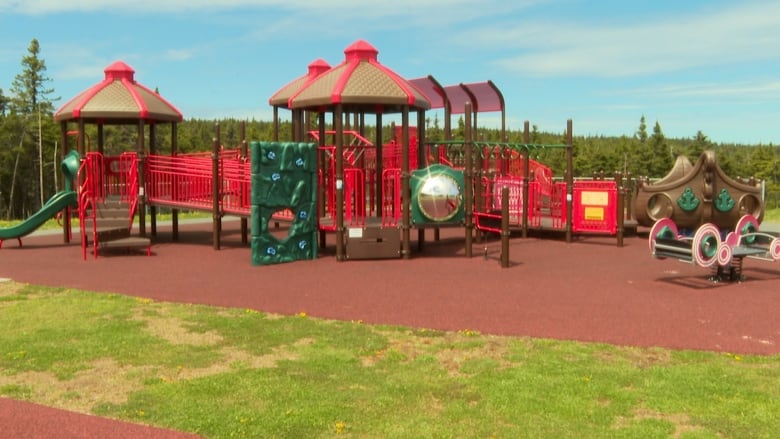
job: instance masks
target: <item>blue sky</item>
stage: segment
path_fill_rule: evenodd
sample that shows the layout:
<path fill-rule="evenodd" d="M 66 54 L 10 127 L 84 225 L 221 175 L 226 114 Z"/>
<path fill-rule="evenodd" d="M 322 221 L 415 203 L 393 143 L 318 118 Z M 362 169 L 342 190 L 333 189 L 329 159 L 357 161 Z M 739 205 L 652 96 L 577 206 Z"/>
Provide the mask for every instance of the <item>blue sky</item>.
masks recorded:
<path fill-rule="evenodd" d="M 38 40 L 59 105 L 104 78 L 103 68 L 120 59 L 135 69 L 138 82 L 158 90 L 188 118 L 249 118 L 272 120 L 268 98 L 285 84 L 306 72 L 308 64 L 320 57 L 334 66 L 344 60 L 344 48 L 363 38 L 379 50 L 379 61 L 407 79 L 432 75 L 443 85 L 493 80 L 505 97 L 508 128 L 520 130 L 525 119 L 544 131 L 563 132 L 568 118 L 573 119 L 575 135 L 633 135 L 643 114 L 650 130 L 657 120 L 667 137 L 694 137 L 699 129 L 715 143 L 780 143 L 780 1 L 660 0 L 397 0 L 391 1 L 331 0 L 0 0 L 0 88 L 7 92 L 33 37 Z M 479 115 L 481 125 L 499 127 L 497 112 Z"/>

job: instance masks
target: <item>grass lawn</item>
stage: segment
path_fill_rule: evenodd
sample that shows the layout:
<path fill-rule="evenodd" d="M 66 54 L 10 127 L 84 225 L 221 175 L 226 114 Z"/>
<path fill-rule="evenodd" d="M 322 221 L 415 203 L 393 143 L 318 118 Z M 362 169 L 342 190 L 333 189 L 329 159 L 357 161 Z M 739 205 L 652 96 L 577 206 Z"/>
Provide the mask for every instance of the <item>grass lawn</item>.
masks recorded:
<path fill-rule="evenodd" d="M 454 332 L 320 320 L 305 315 L 281 316 L 248 310 L 165 303 L 118 295 L 39 287 L 7 281 L 0 285 L 0 395 L 82 412 L 196 433 L 209 438 L 291 437 L 430 438 L 577 438 L 590 437 L 775 438 L 780 434 L 780 356 L 765 357 L 706 352 L 627 347 L 480 334 L 467 328 Z"/>

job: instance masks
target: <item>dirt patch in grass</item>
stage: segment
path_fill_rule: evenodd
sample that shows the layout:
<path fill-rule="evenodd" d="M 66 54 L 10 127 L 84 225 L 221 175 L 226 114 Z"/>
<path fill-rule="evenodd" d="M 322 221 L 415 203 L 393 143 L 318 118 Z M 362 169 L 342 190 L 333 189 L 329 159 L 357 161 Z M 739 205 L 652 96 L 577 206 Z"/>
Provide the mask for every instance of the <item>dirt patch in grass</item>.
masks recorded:
<path fill-rule="evenodd" d="M 11 296 L 17 294 L 19 290 L 23 287 L 23 285 L 15 282 L 7 278 L 0 278 L 0 297 L 7 296 Z"/>
<path fill-rule="evenodd" d="M 674 427 L 674 433 L 669 437 L 680 438 L 685 434 L 701 430 L 702 427 L 693 425 L 688 415 L 684 414 L 666 414 L 660 413 L 644 408 L 636 408 L 631 417 L 618 417 L 612 428 L 619 429 L 626 428 L 635 422 L 651 419 L 663 421 L 671 423 Z"/>
<path fill-rule="evenodd" d="M 500 368 L 510 367 L 512 363 L 506 358 L 510 350 L 508 338 L 497 336 L 483 335 L 470 331 L 462 331 L 458 332 L 442 332 L 438 337 L 420 337 L 413 333 L 382 332 L 388 339 L 389 343 L 386 349 L 375 352 L 371 355 L 362 357 L 362 364 L 370 368 L 387 356 L 389 351 L 400 354 L 408 361 L 412 361 L 423 355 L 433 355 L 448 374 L 454 376 L 461 374 L 461 367 L 463 363 L 472 359 L 488 359 L 496 361 Z"/>
<path fill-rule="evenodd" d="M 152 335 L 167 341 L 173 344 L 182 344 L 198 346 L 213 346 L 222 343 L 223 339 L 216 331 L 194 332 L 187 328 L 185 322 L 179 318 L 167 315 L 162 307 L 158 310 L 159 314 L 152 316 L 144 314 L 144 308 L 136 308 L 132 320 L 141 321 L 146 324 L 146 331 Z"/>
<path fill-rule="evenodd" d="M 609 363 L 614 363 L 621 360 L 627 361 L 632 365 L 641 369 L 645 369 L 659 365 L 663 365 L 670 364 L 672 355 L 670 351 L 656 348 L 637 348 L 627 347 L 625 348 L 619 348 L 615 351 L 609 350 L 600 350 L 596 351 L 596 357 L 599 361 L 603 361 Z"/>
<path fill-rule="evenodd" d="M 11 376 L 0 376 L 0 387 L 13 385 L 22 386 L 29 390 L 29 400 L 36 403 L 88 414 L 95 405 L 105 403 L 122 403 L 126 401 L 129 394 L 142 388 L 144 378 L 150 373 L 151 367 L 120 366 L 115 360 L 108 358 L 93 361 L 87 369 L 77 372 L 72 379 L 64 380 L 59 379 L 53 373 L 32 371 L 19 373 Z"/>

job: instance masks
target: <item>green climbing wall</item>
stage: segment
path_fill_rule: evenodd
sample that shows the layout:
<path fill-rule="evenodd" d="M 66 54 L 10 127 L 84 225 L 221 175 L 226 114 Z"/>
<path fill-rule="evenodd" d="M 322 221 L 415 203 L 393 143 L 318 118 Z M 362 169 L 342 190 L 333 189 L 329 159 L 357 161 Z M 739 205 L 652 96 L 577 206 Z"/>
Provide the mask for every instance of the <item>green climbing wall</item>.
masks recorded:
<path fill-rule="evenodd" d="M 317 154 L 316 145 L 312 143 L 272 142 L 251 142 L 252 186 L 251 237 L 252 265 L 263 265 L 317 258 L 317 253 Z M 289 208 L 294 216 L 289 228 L 289 234 L 281 241 L 270 233 L 269 227 L 275 222 L 272 218 L 273 214 Z"/>

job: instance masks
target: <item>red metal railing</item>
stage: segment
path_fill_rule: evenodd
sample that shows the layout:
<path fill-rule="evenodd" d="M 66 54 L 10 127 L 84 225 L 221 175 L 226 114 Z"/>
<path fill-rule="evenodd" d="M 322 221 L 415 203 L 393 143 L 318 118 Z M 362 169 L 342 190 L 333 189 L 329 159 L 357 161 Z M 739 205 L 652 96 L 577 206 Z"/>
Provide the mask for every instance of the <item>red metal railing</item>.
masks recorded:
<path fill-rule="evenodd" d="M 402 213 L 401 198 L 401 170 L 397 168 L 393 169 L 384 169 L 382 176 L 382 201 L 381 222 L 382 226 L 390 227 L 397 226 L 401 218 Z"/>
<path fill-rule="evenodd" d="M 146 192 L 147 200 L 151 203 L 191 209 L 208 210 L 213 209 L 213 163 L 210 155 L 201 154 L 172 156 L 156 155 L 149 155 L 145 162 Z"/>

